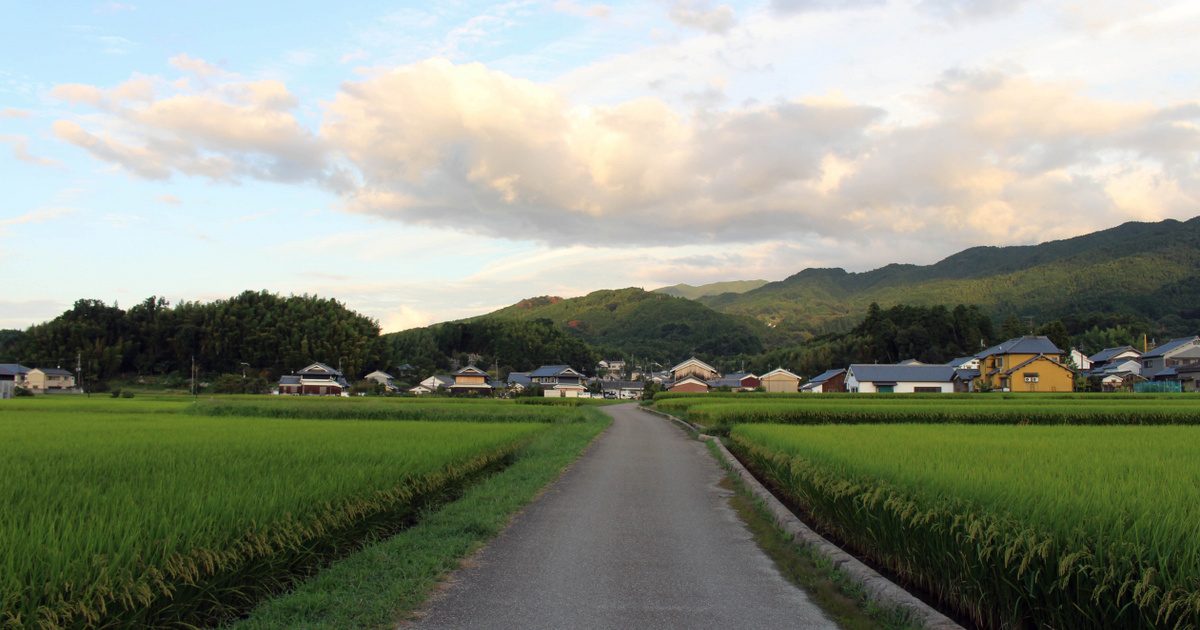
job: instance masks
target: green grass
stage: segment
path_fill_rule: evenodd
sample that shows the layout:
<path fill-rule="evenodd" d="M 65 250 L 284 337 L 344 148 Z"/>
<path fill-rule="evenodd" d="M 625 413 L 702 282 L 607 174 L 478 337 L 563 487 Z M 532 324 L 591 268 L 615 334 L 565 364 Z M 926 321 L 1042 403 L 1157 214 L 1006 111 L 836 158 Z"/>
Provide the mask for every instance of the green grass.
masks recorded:
<path fill-rule="evenodd" d="M 355 548 L 364 538 L 385 535 L 413 522 L 419 510 L 515 458 L 524 444 L 552 426 L 545 423 L 492 423 L 332 422 L 300 419 L 212 418 L 152 413 L 118 413 L 114 410 L 138 399 L 96 402 L 95 413 L 81 413 L 72 405 L 55 402 L 38 411 L 0 405 L 0 581 L 0 624 L 92 625 L 208 624 L 235 613 L 325 561 Z"/>
<path fill-rule="evenodd" d="M 1200 432 L 1200 427 L 881 425 L 794 426 L 747 424 L 733 427 L 730 447 L 754 470 L 818 524 L 858 552 L 938 598 L 945 605 L 987 627 L 1045 626 L 1062 628 L 1193 627 L 1200 625 Z"/>
<path fill-rule="evenodd" d="M 382 398 L 294 397 L 239 396 L 235 397 L 217 397 L 201 399 L 186 409 L 186 413 L 207 416 L 229 416 L 283 418 L 305 418 L 363 420 L 412 420 L 435 421 L 508 422 L 565 422 L 582 421 L 591 416 L 579 406 L 517 404 L 511 401 L 459 399 Z"/>
<path fill-rule="evenodd" d="M 514 465 L 468 489 L 462 498 L 422 517 L 415 526 L 337 562 L 287 595 L 266 601 L 239 628 L 390 628 L 421 606 L 441 578 L 458 567 L 459 559 L 470 554 L 505 528 L 512 513 L 531 501 L 546 484 L 554 480 L 610 421 L 597 412 L 592 422 L 551 426 L 549 430 L 538 433 Z"/>

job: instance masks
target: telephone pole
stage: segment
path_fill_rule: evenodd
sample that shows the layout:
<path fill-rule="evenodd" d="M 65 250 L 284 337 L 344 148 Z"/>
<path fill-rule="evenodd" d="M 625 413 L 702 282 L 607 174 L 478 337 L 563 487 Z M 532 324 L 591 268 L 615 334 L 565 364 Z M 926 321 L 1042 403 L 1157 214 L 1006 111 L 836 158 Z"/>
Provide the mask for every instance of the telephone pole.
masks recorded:
<path fill-rule="evenodd" d="M 190 384 L 191 394 L 195 397 L 196 395 L 196 385 L 195 381 L 196 375 L 195 359 L 193 354 L 191 360 L 191 386 Z"/>

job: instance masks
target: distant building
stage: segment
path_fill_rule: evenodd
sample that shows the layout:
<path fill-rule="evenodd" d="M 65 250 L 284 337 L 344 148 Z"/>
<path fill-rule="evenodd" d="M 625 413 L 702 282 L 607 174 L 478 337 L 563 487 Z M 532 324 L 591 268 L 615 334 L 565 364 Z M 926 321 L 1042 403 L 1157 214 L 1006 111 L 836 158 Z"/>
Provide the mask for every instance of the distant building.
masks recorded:
<path fill-rule="evenodd" d="M 454 377 L 450 375 L 433 375 L 421 381 L 415 386 L 408 390 L 411 394 L 420 395 L 437 392 L 440 390 L 447 389 L 454 384 Z"/>
<path fill-rule="evenodd" d="M 980 359 L 980 379 L 994 389 L 1015 392 L 1069 392 L 1074 390 L 1074 372 L 1062 362 L 1062 351 L 1046 337 L 1030 335 L 1011 339 L 987 349 L 975 356 Z"/>
<path fill-rule="evenodd" d="M 70 371 L 59 368 L 32 368 L 25 375 L 26 386 L 34 393 L 49 393 L 69 391 L 76 389 L 75 377 Z"/>
<path fill-rule="evenodd" d="M 1178 380 L 1178 368 L 1191 366 L 1200 363 L 1200 337 L 1193 336 L 1173 339 L 1150 350 L 1140 357 L 1141 365 L 1141 375 L 1147 379 L 1163 381 L 1172 380 Z"/>
<path fill-rule="evenodd" d="M 720 378 L 721 374 L 712 366 L 694 357 L 692 357 L 687 360 L 682 362 L 671 368 L 670 372 L 672 381 L 679 381 L 689 376 L 694 377 L 706 382 Z"/>
<path fill-rule="evenodd" d="M 1090 358 L 1079 350 L 1074 348 L 1070 350 L 1069 357 L 1075 368 L 1079 372 L 1086 372 L 1092 369 L 1092 362 Z"/>
<path fill-rule="evenodd" d="M 707 393 L 710 388 L 708 382 L 695 376 L 685 376 L 683 379 L 676 380 L 669 385 L 668 391 L 674 392 L 695 393 Z"/>
<path fill-rule="evenodd" d="M 488 382 L 488 373 L 472 365 L 470 365 L 455 372 L 453 384 L 449 386 L 448 391 L 454 395 L 470 394 L 492 396 L 494 387 Z"/>
<path fill-rule="evenodd" d="M 1089 360 L 1092 364 L 1090 369 L 1095 369 L 1103 366 L 1111 362 L 1129 359 L 1140 360 L 1142 353 L 1131 346 L 1126 345 L 1112 348 L 1106 348 L 1090 356 Z"/>
<path fill-rule="evenodd" d="M 621 360 L 601 360 L 597 365 L 597 372 L 603 378 L 610 380 L 618 380 L 623 378 L 626 368 L 626 362 Z"/>
<path fill-rule="evenodd" d="M 799 388 L 802 393 L 834 393 L 846 391 L 845 381 L 846 369 L 832 369 L 814 377 Z"/>
<path fill-rule="evenodd" d="M 290 375 L 283 375 L 278 383 L 279 394 L 284 395 L 303 395 L 336 396 L 347 395 L 350 387 L 343 374 L 338 370 L 320 362 L 316 362 Z"/>
<path fill-rule="evenodd" d="M 846 389 L 853 393 L 950 393 L 955 391 L 955 377 L 959 368 L 948 365 L 861 364 L 860 364 L 853 364 L 846 371 L 844 378 Z"/>
<path fill-rule="evenodd" d="M 383 386 L 386 392 L 393 393 L 399 391 L 399 386 L 397 385 L 393 376 L 383 371 L 376 370 L 364 376 L 364 380 L 373 381 Z"/>
<path fill-rule="evenodd" d="M 510 372 L 506 380 L 506 384 L 509 391 L 520 393 L 531 387 L 533 382 L 530 376 L 529 372 Z"/>
<path fill-rule="evenodd" d="M 723 377 L 708 381 L 711 388 L 717 388 L 726 387 L 733 391 L 752 391 L 760 386 L 760 379 L 758 376 L 748 372 L 740 372 L 727 375 Z"/>
<path fill-rule="evenodd" d="M 759 380 L 766 392 L 789 393 L 797 393 L 800 387 L 801 377 L 783 368 L 778 368 L 761 376 Z"/>
<path fill-rule="evenodd" d="M 16 363 L 7 363 L 5 364 L 0 364 L 0 382 L 12 382 L 13 386 L 22 387 L 27 387 L 27 375 L 32 369 Z"/>

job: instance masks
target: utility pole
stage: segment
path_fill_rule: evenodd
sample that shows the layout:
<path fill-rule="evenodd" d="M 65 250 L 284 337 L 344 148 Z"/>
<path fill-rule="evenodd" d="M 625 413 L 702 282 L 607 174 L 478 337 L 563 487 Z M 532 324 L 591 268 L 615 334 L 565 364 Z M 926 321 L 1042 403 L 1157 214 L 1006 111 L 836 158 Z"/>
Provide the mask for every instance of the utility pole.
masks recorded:
<path fill-rule="evenodd" d="M 196 375 L 195 359 L 193 354 L 191 360 L 191 383 L 190 385 L 191 393 L 195 398 L 196 394 L 196 385 L 195 381 Z"/>
<path fill-rule="evenodd" d="M 81 361 L 81 351 L 77 351 L 77 362 L 76 366 L 77 382 L 76 386 L 81 389 L 83 388 L 82 378 Z M 88 395 L 90 398 L 90 391 Z"/>

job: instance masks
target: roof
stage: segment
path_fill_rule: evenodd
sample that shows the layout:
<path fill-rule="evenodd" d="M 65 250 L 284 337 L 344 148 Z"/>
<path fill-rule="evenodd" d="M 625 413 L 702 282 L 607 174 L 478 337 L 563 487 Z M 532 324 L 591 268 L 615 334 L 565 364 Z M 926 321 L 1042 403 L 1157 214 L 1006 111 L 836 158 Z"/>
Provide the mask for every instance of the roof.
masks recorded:
<path fill-rule="evenodd" d="M 809 382 L 809 384 L 819 384 L 847 371 L 844 369 L 830 369 L 812 378 Z"/>
<path fill-rule="evenodd" d="M 407 371 L 414 369 L 414 367 L 408 363 L 404 363 L 396 366 L 397 370 L 402 372 Z"/>
<path fill-rule="evenodd" d="M 511 384 L 517 384 L 523 386 L 528 386 L 532 384 L 532 381 L 528 372 L 512 372 L 508 374 L 507 382 Z"/>
<path fill-rule="evenodd" d="M 675 387 L 689 382 L 701 385 L 708 386 L 708 383 L 705 381 L 693 376 L 688 376 L 678 381 L 676 381 L 670 384 L 669 388 L 673 388 Z"/>
<path fill-rule="evenodd" d="M 1200 358 L 1200 345 L 1183 350 L 1172 355 L 1171 359 L 1189 359 Z"/>
<path fill-rule="evenodd" d="M 783 368 L 779 367 L 761 376 L 759 380 L 765 380 L 770 377 L 779 375 L 788 376 L 796 379 L 797 380 L 802 380 L 801 377 Z"/>
<path fill-rule="evenodd" d="M 967 356 L 963 357 L 957 357 L 945 363 L 945 365 L 956 367 L 960 367 L 970 362 L 977 360 L 978 357 L 972 356 Z"/>
<path fill-rule="evenodd" d="M 0 364 L 0 375 L 10 376 L 12 375 L 23 374 L 27 373 L 32 369 L 22 365 L 14 363 L 7 363 L 3 364 Z"/>
<path fill-rule="evenodd" d="M 1101 363 L 1110 361 L 1116 356 L 1125 352 L 1133 352 L 1140 357 L 1141 352 L 1128 345 L 1110 348 L 1106 348 L 1090 356 L 1088 359 L 1094 363 Z"/>
<path fill-rule="evenodd" d="M 304 374 L 310 372 L 321 372 L 337 376 L 343 376 L 340 371 L 320 362 L 314 362 L 301 370 L 297 370 L 296 374 Z"/>
<path fill-rule="evenodd" d="M 1069 372 L 1073 371 L 1067 366 L 1041 354 L 1039 354 L 1024 361 L 1003 371 L 1004 374 L 1010 374 L 1024 368 L 1029 365 L 1043 359 L 1053 365 Z M 994 371 L 989 374 L 994 374 Z"/>
<path fill-rule="evenodd" d="M 887 364 L 852 364 L 849 369 L 858 382 L 950 382 L 954 377 L 957 371 L 955 367 L 944 365 L 909 365 Z"/>
<path fill-rule="evenodd" d="M 987 349 L 976 355 L 977 359 L 999 354 L 1062 354 L 1062 350 L 1045 336 L 1038 336 L 1028 335 L 1022 337 L 1014 338 Z"/>
<path fill-rule="evenodd" d="M 473 365 L 470 365 L 455 372 L 455 375 L 481 375 L 486 376 L 487 374 L 485 371 L 481 370 Z"/>
<path fill-rule="evenodd" d="M 34 369 L 29 371 L 37 370 L 47 375 L 64 376 L 72 376 L 71 372 L 67 370 L 59 368 L 32 368 Z"/>
<path fill-rule="evenodd" d="M 707 381 L 710 387 L 723 387 L 738 388 L 743 387 L 742 383 L 742 379 L 738 378 L 725 377 L 725 378 L 711 380 Z"/>
<path fill-rule="evenodd" d="M 299 385 L 301 381 L 301 377 L 297 375 L 282 375 L 279 380 L 279 385 Z"/>
<path fill-rule="evenodd" d="M 366 375 L 364 378 L 371 378 L 372 376 L 379 375 L 389 380 L 395 379 L 394 377 L 387 373 L 380 370 L 376 370 Z"/>
<path fill-rule="evenodd" d="M 972 369 L 956 368 L 954 372 L 954 379 L 960 381 L 972 381 L 981 375 L 980 370 L 976 369 Z"/>
<path fill-rule="evenodd" d="M 752 372 L 736 372 L 734 373 L 728 374 L 723 378 L 741 380 L 748 378 L 760 378 Z"/>
<path fill-rule="evenodd" d="M 544 365 L 529 373 L 529 377 L 543 377 L 558 376 L 569 371 L 576 375 L 583 376 L 567 365 Z"/>
<path fill-rule="evenodd" d="M 670 369 L 672 373 L 689 364 L 694 364 L 715 373 L 719 372 L 714 367 L 694 357 L 692 357 L 676 365 Z"/>
<path fill-rule="evenodd" d="M 1195 343 L 1200 337 L 1192 336 L 1173 339 L 1150 350 L 1142 355 L 1142 358 L 1148 358 L 1161 357 L 1171 353 L 1174 351 Z"/>

